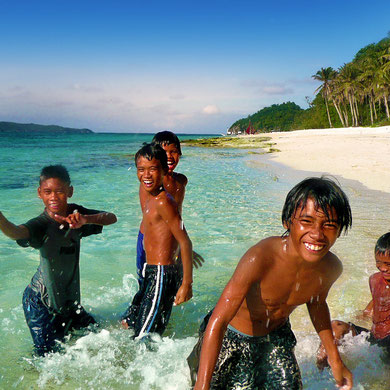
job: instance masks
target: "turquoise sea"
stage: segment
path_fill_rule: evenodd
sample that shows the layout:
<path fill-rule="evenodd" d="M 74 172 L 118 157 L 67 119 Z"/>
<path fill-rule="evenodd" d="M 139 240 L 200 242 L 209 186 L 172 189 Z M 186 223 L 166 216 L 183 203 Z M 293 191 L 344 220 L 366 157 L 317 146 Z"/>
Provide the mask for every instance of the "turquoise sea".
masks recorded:
<path fill-rule="evenodd" d="M 183 218 L 195 249 L 207 259 L 202 269 L 194 271 L 194 297 L 190 302 L 174 308 L 169 326 L 163 338 L 156 337 L 152 349 L 131 340 L 129 332 L 120 328 L 118 319 L 136 291 L 135 264 L 136 239 L 141 216 L 138 198 L 138 183 L 132 157 L 144 141 L 151 141 L 152 135 L 130 134 L 44 135 L 0 135 L 0 211 L 14 223 L 20 224 L 42 212 L 42 204 L 36 193 L 39 171 L 44 165 L 60 163 L 68 167 L 75 190 L 72 200 L 85 206 L 114 212 L 118 218 L 117 224 L 105 228 L 103 234 L 83 239 L 81 253 L 81 276 L 82 304 L 102 323 L 99 333 L 76 334 L 66 341 L 64 352 L 51 354 L 43 358 L 32 358 L 32 340 L 25 322 L 21 303 L 22 293 L 38 266 L 39 254 L 32 249 L 21 248 L 0 234 L 0 389 L 141 389 L 184 390 L 190 388 L 186 358 L 196 341 L 197 329 L 203 317 L 214 305 L 240 258 L 249 247 L 266 236 L 283 234 L 280 217 L 285 196 L 290 188 L 310 173 L 293 171 L 273 163 L 268 156 L 251 153 L 247 150 L 183 147 L 183 156 L 176 170 L 187 175 L 189 182 L 183 207 Z M 375 271 L 373 250 L 376 239 L 389 229 L 390 194 L 369 191 L 359 184 L 341 179 L 340 183 L 350 198 L 354 219 L 352 231 L 335 244 L 334 251 L 344 262 L 344 272 L 333 288 L 328 299 L 332 317 L 351 321 L 370 299 L 368 276 Z M 347 364 L 355 376 L 356 389 L 389 389 L 390 371 L 382 363 L 379 349 L 369 346 L 363 337 L 350 341 L 342 349 Z M 318 341 L 305 307 L 301 307 L 292 315 L 292 324 L 298 340 L 296 352 L 302 372 L 305 389 L 334 389 L 335 385 L 328 370 L 320 374 L 315 367 L 315 357 Z M 181 135 L 181 139 L 195 137 Z"/>

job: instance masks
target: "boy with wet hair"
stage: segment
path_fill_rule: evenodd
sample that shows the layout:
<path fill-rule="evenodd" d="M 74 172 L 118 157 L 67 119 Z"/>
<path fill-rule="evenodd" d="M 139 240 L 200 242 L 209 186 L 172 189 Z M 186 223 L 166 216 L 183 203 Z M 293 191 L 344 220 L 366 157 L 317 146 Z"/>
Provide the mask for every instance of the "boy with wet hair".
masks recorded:
<path fill-rule="evenodd" d="M 300 372 L 293 352 L 296 340 L 289 323 L 289 315 L 299 305 L 306 304 L 312 322 L 328 354 L 334 378 L 339 386 L 344 385 L 344 389 L 352 389 L 352 374 L 343 364 L 334 341 L 326 298 L 330 288 L 342 272 L 341 262 L 330 250 L 342 231 L 346 232 L 353 222 L 347 197 L 336 183 L 327 178 L 308 178 L 295 186 L 287 196 L 282 214 L 282 220 L 286 233 L 281 237 L 269 237 L 250 248 L 243 256 L 212 313 L 207 316 L 201 327 L 200 338 L 188 360 L 195 389 L 278 389 L 293 390 L 302 388 Z"/>
<path fill-rule="evenodd" d="M 163 131 L 156 134 L 152 140 L 152 144 L 158 144 L 166 151 L 168 170 L 164 177 L 163 184 L 166 191 L 172 195 L 178 206 L 179 212 L 182 213 L 182 205 L 185 193 L 185 187 L 188 181 L 186 176 L 179 173 L 173 172 L 179 162 L 180 156 L 182 155 L 179 138 L 175 134 L 169 131 Z M 136 257 L 137 275 L 140 288 L 141 286 L 143 278 L 142 274 L 146 259 L 143 242 L 144 236 L 144 230 L 143 221 L 141 221 L 140 229 L 138 234 L 137 243 Z M 140 183 L 139 194 L 141 209 L 143 209 L 149 194 Z"/>
<path fill-rule="evenodd" d="M 112 224 L 116 222 L 115 214 L 88 209 L 76 204 L 68 204 L 68 200 L 73 194 L 73 189 L 67 169 L 61 165 L 51 165 L 43 168 L 40 175 L 38 195 L 43 201 L 45 208 L 42 214 L 17 227 L 0 213 L 0 229 L 5 235 L 14 240 L 22 247 L 30 246 L 40 251 L 40 264 L 30 283 L 26 288 L 23 295 L 23 307 L 26 321 L 33 339 L 36 353 L 42 355 L 55 349 L 57 339 L 61 341 L 71 329 L 80 329 L 96 323 L 93 317 L 85 311 L 80 302 L 80 287 L 79 264 L 80 239 L 89 235 L 101 233 L 103 226 Z"/>
<path fill-rule="evenodd" d="M 372 320 L 372 325 L 371 330 L 361 327 L 350 322 L 348 323 L 338 320 L 332 321 L 332 327 L 335 339 L 340 343 L 345 335 L 351 332 L 353 336 L 366 332 L 370 344 L 377 345 L 382 348 L 386 361 L 390 363 L 390 232 L 381 236 L 378 240 L 375 246 L 375 256 L 376 266 L 379 271 L 370 276 L 369 283 L 372 299 L 365 308 L 362 314 L 362 318 L 368 318 Z M 317 356 L 317 367 L 321 370 L 328 365 L 327 353 L 321 344 Z"/>
<path fill-rule="evenodd" d="M 142 206 L 144 235 L 144 245 L 146 257 L 146 264 L 143 269 L 143 279 L 139 291 L 135 296 L 132 303 L 122 318 L 122 326 L 134 329 L 134 337 L 142 337 L 151 332 L 162 334 L 167 326 L 173 304 L 178 305 L 192 298 L 192 244 L 183 225 L 177 202 L 165 189 L 163 183 L 164 177 L 168 172 L 167 153 L 157 144 L 147 144 L 136 153 L 135 158 L 137 173 L 142 189 L 147 195 Z M 179 268 L 175 263 L 176 253 L 179 246 L 182 254 L 183 270 L 182 278 Z"/>

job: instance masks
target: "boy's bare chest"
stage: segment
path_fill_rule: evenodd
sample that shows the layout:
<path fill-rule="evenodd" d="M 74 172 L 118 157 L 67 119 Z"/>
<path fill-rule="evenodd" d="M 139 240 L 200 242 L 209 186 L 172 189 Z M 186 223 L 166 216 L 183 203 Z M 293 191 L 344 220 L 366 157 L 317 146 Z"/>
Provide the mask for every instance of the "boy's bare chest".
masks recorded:
<path fill-rule="evenodd" d="M 155 202 L 152 200 L 146 202 L 143 208 L 143 223 L 146 224 L 151 224 L 153 225 L 162 221 L 162 219 L 160 215 L 157 210 Z"/>
<path fill-rule="evenodd" d="M 324 276 L 317 272 L 300 275 L 293 277 L 279 274 L 277 278 L 271 278 L 258 284 L 257 286 L 253 286 L 253 297 L 261 304 L 270 309 L 285 306 L 295 307 L 299 305 L 319 299 L 319 296 L 324 289 Z"/>

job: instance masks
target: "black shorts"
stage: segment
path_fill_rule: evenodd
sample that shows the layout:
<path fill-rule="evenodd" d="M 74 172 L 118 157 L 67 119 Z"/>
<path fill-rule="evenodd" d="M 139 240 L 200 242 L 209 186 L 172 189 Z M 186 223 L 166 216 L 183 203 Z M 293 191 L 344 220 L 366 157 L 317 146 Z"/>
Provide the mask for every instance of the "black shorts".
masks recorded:
<path fill-rule="evenodd" d="M 361 327 L 350 322 L 349 325 L 353 328 L 357 335 L 362 334 L 360 333 L 367 332 L 368 334 L 367 341 L 372 345 L 376 345 L 380 347 L 384 350 L 386 357 L 386 358 L 390 358 L 390 335 L 382 339 L 376 339 L 371 332 L 371 331 L 363 327 Z"/>
<path fill-rule="evenodd" d="M 143 336 L 153 332 L 162 335 L 168 323 L 176 294 L 181 283 L 180 274 L 176 265 L 152 265 L 146 264 L 144 271 L 144 277 L 139 290 L 134 297 L 132 303 L 122 317 L 135 332 L 134 337 Z"/>
<path fill-rule="evenodd" d="M 239 389 L 294 390 L 302 389 L 302 383 L 299 368 L 293 351 L 296 344 L 296 340 L 288 321 L 287 323 L 265 336 L 251 336 L 245 335 L 232 328 L 228 328 L 223 339 L 222 346 L 212 378 L 210 389 L 217 390 Z M 199 360 L 204 330 L 206 326 L 205 322 L 201 325 L 200 338 L 187 360 L 190 368 L 192 382 L 193 386 L 196 381 L 196 376 L 199 365 Z M 208 321 L 209 315 L 204 319 Z"/>

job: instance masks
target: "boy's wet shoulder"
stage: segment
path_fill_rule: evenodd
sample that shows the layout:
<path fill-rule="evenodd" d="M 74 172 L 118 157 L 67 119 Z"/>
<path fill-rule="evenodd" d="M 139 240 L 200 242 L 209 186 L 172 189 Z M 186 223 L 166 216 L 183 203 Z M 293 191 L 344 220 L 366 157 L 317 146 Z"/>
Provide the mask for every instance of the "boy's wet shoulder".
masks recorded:
<path fill-rule="evenodd" d="M 184 174 L 176 172 L 175 173 L 174 171 L 172 176 L 175 180 L 176 181 L 182 185 L 184 185 L 184 186 L 188 183 L 188 179 Z"/>

